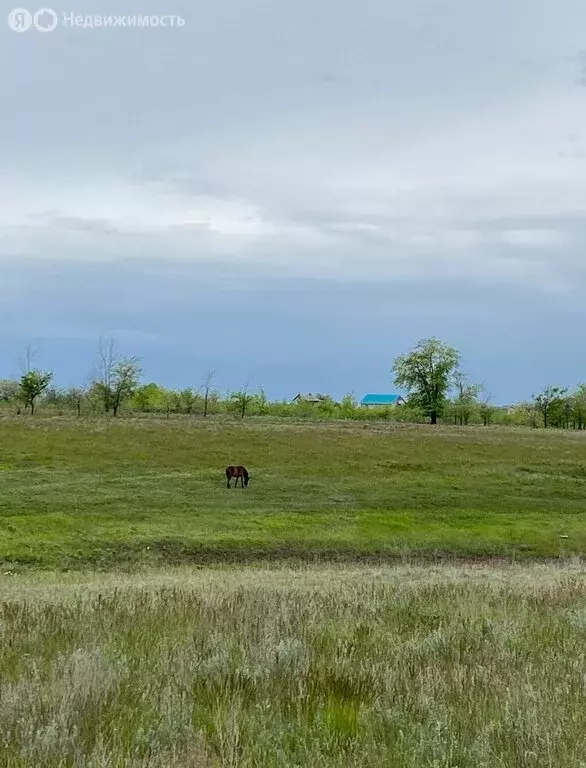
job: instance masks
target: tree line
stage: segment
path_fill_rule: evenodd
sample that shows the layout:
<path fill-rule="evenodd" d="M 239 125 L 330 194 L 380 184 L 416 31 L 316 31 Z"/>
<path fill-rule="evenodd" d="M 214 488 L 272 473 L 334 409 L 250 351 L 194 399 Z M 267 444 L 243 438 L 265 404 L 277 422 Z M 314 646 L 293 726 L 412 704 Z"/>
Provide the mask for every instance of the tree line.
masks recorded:
<path fill-rule="evenodd" d="M 465 426 L 473 420 L 488 426 L 496 420 L 502 423 L 526 424 L 532 427 L 550 427 L 584 429 L 586 424 L 586 384 L 579 384 L 575 390 L 558 386 L 549 385 L 539 392 L 533 394 L 530 400 L 504 408 L 494 406 L 484 387 L 470 382 L 461 367 L 461 352 L 435 338 L 431 338 L 419 342 L 409 353 L 397 357 L 392 368 L 396 384 L 409 391 L 408 402 L 411 407 L 416 407 L 429 418 L 430 423 L 435 424 L 441 419 Z"/>
<path fill-rule="evenodd" d="M 317 395 L 317 402 L 270 401 L 263 389 L 251 391 L 247 384 L 238 390 L 221 394 L 215 385 L 215 371 L 209 370 L 197 385 L 180 389 L 170 389 L 153 382 L 143 383 L 141 362 L 136 356 L 121 356 L 112 339 L 100 340 L 97 353 L 97 362 L 85 386 L 65 388 L 56 387 L 53 372 L 33 366 L 34 353 L 28 348 L 20 360 L 22 373 L 19 379 L 0 379 L 0 407 L 24 415 L 34 415 L 38 405 L 57 413 L 73 412 L 79 417 L 86 415 L 106 415 L 117 417 L 119 413 L 198 416 L 225 414 L 241 418 L 248 416 L 266 416 L 323 419 L 390 420 L 412 423 L 451 423 L 460 425 L 481 424 L 488 427 L 493 424 L 582 429 L 586 428 L 586 384 L 580 384 L 575 390 L 551 385 L 536 393 L 527 401 L 505 407 L 495 405 L 483 386 L 471 382 L 461 367 L 461 354 L 457 349 L 435 338 L 421 340 L 410 352 L 395 358 L 391 369 L 395 385 L 405 392 L 406 405 L 366 409 L 360 406 L 352 393 L 337 401 L 327 394 Z"/>

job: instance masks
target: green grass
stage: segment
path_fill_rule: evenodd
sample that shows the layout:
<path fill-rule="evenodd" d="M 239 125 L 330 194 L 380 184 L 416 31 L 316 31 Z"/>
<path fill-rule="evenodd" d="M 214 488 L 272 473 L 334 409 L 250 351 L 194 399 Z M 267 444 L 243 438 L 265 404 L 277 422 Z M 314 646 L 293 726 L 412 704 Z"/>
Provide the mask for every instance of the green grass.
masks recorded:
<path fill-rule="evenodd" d="M 7 418 L 0 420 L 0 557 L 9 571 L 23 566 L 46 568 L 109 567 L 293 558 L 384 559 L 414 557 L 554 557 L 584 553 L 586 546 L 586 434 L 509 428 L 462 428 L 345 423 L 295 424 L 260 419 L 241 423 L 217 420 L 94 420 Z M 245 463 L 252 475 L 250 488 L 226 490 L 223 469 L 230 463 Z"/>
<path fill-rule="evenodd" d="M 3 768 L 56 767 L 177 768 L 476 768 L 584 768 L 586 752 L 586 582 L 583 566 L 575 565 L 443 566 L 399 566 L 388 568 L 313 567 L 293 570 L 252 568 L 179 569 L 139 575 L 34 573 L 0 577 L 0 762 Z"/>
<path fill-rule="evenodd" d="M 256 419 L 243 424 L 221 420 L 90 420 L 0 419 L 0 630 L 0 767 L 245 768 L 586 768 L 586 578 L 581 558 L 586 546 L 586 434 L 526 430 L 346 424 L 296 424 Z M 560 558 L 560 563 L 511 563 L 499 566 L 434 564 L 440 554 L 447 558 Z M 230 463 L 244 463 L 253 473 L 250 488 L 226 490 L 223 469 Z M 355 565 L 301 565 L 300 560 L 355 560 Z M 402 560 L 399 566 L 357 566 L 356 562 Z M 226 565 L 230 561 L 255 561 L 255 568 Z M 179 563 L 215 563 L 215 567 L 192 568 Z M 261 561 L 282 561 L 267 568 Z"/>

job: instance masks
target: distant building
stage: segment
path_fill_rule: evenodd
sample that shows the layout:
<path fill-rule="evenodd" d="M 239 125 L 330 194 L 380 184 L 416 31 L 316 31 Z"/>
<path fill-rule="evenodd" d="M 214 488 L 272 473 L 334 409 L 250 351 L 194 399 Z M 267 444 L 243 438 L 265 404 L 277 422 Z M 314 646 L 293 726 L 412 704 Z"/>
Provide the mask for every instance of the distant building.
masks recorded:
<path fill-rule="evenodd" d="M 378 407 L 391 406 L 404 405 L 405 401 L 403 397 L 397 394 L 366 394 L 360 402 L 360 405 L 364 407 Z"/>
<path fill-rule="evenodd" d="M 317 404 L 326 399 L 324 395 L 308 393 L 304 394 L 299 392 L 293 399 L 293 403 L 299 404 L 304 403 Z"/>

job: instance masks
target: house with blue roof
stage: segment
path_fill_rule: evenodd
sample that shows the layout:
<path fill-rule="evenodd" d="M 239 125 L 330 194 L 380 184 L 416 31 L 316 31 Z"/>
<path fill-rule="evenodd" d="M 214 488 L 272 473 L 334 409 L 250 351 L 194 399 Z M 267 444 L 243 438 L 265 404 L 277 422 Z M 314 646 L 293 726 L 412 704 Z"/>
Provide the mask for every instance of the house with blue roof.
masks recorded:
<path fill-rule="evenodd" d="M 398 394 L 366 394 L 360 402 L 360 405 L 366 407 L 379 407 L 403 405 L 405 404 L 404 398 Z"/>

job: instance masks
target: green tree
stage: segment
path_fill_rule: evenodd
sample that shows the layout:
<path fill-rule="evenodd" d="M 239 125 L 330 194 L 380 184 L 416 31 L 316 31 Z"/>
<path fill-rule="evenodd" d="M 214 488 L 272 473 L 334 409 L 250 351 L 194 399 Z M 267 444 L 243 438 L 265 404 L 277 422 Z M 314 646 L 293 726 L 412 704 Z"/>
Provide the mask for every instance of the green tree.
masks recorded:
<path fill-rule="evenodd" d="M 130 398 L 131 407 L 142 412 L 149 412 L 156 411 L 163 408 L 164 390 L 157 384 L 152 382 L 137 387 Z"/>
<path fill-rule="evenodd" d="M 230 394 L 230 401 L 232 409 L 238 413 L 243 420 L 244 418 L 249 404 L 252 398 L 248 391 L 248 383 L 243 389 Z"/>
<path fill-rule="evenodd" d="M 586 426 L 586 384 L 580 384 L 571 397 L 572 412 L 574 423 L 574 427 L 580 430 L 584 429 Z"/>
<path fill-rule="evenodd" d="M 71 387 L 65 392 L 64 396 L 65 402 L 76 409 L 77 415 L 79 418 L 81 415 L 81 410 L 83 402 L 87 395 L 87 393 L 85 389 L 81 387 Z"/>
<path fill-rule="evenodd" d="M 479 385 L 466 383 L 466 376 L 458 370 L 454 376 L 454 382 L 456 390 L 456 395 L 452 404 L 455 421 L 458 421 L 460 425 L 468 425 L 471 416 L 478 404 L 478 399 L 481 389 Z"/>
<path fill-rule="evenodd" d="M 9 379 L 2 379 L 0 382 L 0 401 L 5 402 L 9 402 L 14 401 L 18 397 L 20 385 L 18 381 Z"/>
<path fill-rule="evenodd" d="M 110 399 L 113 415 L 116 417 L 121 406 L 133 393 L 137 388 L 142 371 L 137 357 L 130 357 L 122 359 L 114 365 L 111 382 L 111 395 Z"/>
<path fill-rule="evenodd" d="M 571 397 L 567 395 L 567 390 L 565 390 L 564 395 L 556 400 L 552 405 L 548 418 L 548 424 L 553 427 L 569 429 L 572 413 Z"/>
<path fill-rule="evenodd" d="M 164 388 L 166 389 L 162 389 L 163 396 L 162 397 L 164 410 L 168 419 L 170 417 L 171 412 L 178 413 L 181 409 L 181 401 L 180 394 L 174 390 Z"/>
<path fill-rule="evenodd" d="M 334 417 L 336 413 L 336 403 L 331 395 L 318 394 L 319 402 L 317 406 L 317 409 L 320 416 L 330 419 Z"/>
<path fill-rule="evenodd" d="M 434 338 L 419 341 L 412 351 L 405 355 L 397 357 L 392 368 L 397 386 L 409 391 L 409 404 L 425 411 L 429 416 L 432 424 L 436 424 L 438 418 L 443 412 L 452 383 L 460 361 L 460 353 L 454 348 Z"/>
<path fill-rule="evenodd" d="M 482 400 L 479 405 L 479 410 L 484 426 L 490 426 L 493 419 L 495 413 L 495 409 L 491 402 L 491 398 L 489 394 L 486 394 Z"/>
<path fill-rule="evenodd" d="M 191 388 L 185 388 L 178 393 L 179 403 L 180 408 L 189 416 L 192 414 L 195 406 L 198 401 L 199 397 L 198 393 Z"/>
<path fill-rule="evenodd" d="M 523 402 L 513 407 L 515 419 L 514 417 L 513 424 L 519 424 L 528 425 L 533 429 L 537 428 L 538 409 L 535 402 Z"/>
<path fill-rule="evenodd" d="M 41 371 L 37 369 L 31 369 L 20 378 L 19 391 L 20 397 L 26 408 L 30 407 L 31 411 L 31 415 L 34 415 L 36 399 L 46 390 L 53 378 L 53 373 Z"/>
<path fill-rule="evenodd" d="M 131 397 L 138 387 L 140 376 L 142 372 L 138 359 L 134 357 L 120 357 L 112 339 L 100 339 L 98 349 L 98 364 L 91 390 L 92 400 L 95 395 L 101 399 L 105 413 L 112 411 L 113 415 L 117 415 L 122 404 Z"/>
<path fill-rule="evenodd" d="M 347 393 L 342 399 L 340 406 L 340 414 L 342 418 L 347 419 L 355 418 L 358 407 L 358 404 L 354 395 L 354 393 Z"/>
<path fill-rule="evenodd" d="M 544 389 L 541 393 L 533 395 L 533 399 L 536 410 L 541 414 L 543 420 L 544 428 L 548 427 L 550 416 L 563 406 L 568 389 L 550 385 Z"/>
<path fill-rule="evenodd" d="M 269 412 L 269 400 L 263 388 L 261 387 L 256 394 L 252 396 L 250 405 L 251 405 L 253 413 L 260 416 L 267 415 Z"/>

